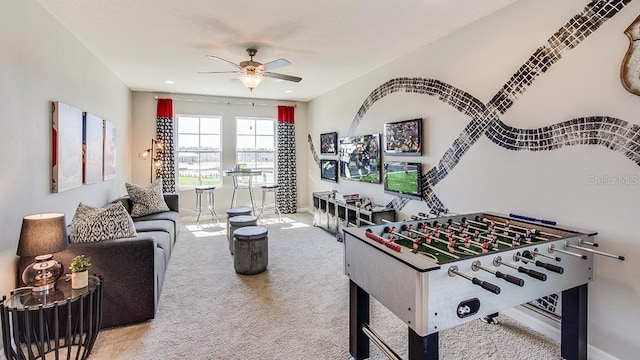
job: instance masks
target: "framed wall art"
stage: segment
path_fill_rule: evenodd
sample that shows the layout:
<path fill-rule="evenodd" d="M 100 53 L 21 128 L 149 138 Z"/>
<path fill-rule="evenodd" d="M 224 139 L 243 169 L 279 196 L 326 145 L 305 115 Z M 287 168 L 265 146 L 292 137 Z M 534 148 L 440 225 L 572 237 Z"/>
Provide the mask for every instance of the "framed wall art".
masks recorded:
<path fill-rule="evenodd" d="M 337 154 L 337 132 L 333 132 L 329 133 L 324 133 L 320 135 L 321 154 L 333 154 L 333 155 Z"/>
<path fill-rule="evenodd" d="M 83 179 L 83 118 L 81 110 L 60 102 L 53 102 L 52 135 L 52 180 L 51 189 L 53 193 L 58 193 L 81 186 Z"/>
<path fill-rule="evenodd" d="M 421 156 L 422 154 L 423 143 L 422 138 L 422 118 L 417 119 L 386 123 L 384 125 L 384 151 L 385 155 Z"/>
<path fill-rule="evenodd" d="M 108 180 L 112 179 L 116 177 L 116 129 L 115 124 L 110 121 L 104 120 L 104 139 L 103 144 L 104 148 L 103 169 L 103 176 L 104 180 Z"/>
<path fill-rule="evenodd" d="M 321 159 L 321 179 L 327 181 L 338 183 L 338 161 L 330 159 Z"/>

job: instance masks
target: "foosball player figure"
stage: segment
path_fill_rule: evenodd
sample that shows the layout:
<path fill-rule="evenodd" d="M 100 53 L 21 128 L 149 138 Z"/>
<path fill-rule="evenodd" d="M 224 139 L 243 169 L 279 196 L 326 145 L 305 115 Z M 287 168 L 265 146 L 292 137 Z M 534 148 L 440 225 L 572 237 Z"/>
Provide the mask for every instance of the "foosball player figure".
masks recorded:
<path fill-rule="evenodd" d="M 490 237 L 490 242 L 492 246 L 492 248 L 497 248 L 499 243 L 497 235 L 493 234 Z"/>
<path fill-rule="evenodd" d="M 530 243 L 534 241 L 535 240 L 535 236 L 533 232 L 529 229 L 527 229 L 524 236 L 525 237 L 525 241 Z"/>
<path fill-rule="evenodd" d="M 520 233 L 516 233 L 512 240 L 511 246 L 513 247 L 517 247 L 517 246 L 521 245 L 522 239 L 522 237 Z"/>
<path fill-rule="evenodd" d="M 489 250 L 491 245 L 489 241 L 484 241 L 481 246 L 483 254 L 484 253 L 488 253 Z"/>
<path fill-rule="evenodd" d="M 448 251 L 453 254 L 455 249 L 456 243 L 455 239 L 451 238 L 448 243 Z"/>
<path fill-rule="evenodd" d="M 433 234 L 430 233 L 426 234 L 425 239 L 426 244 L 431 244 L 431 239 L 432 235 Z"/>
<path fill-rule="evenodd" d="M 470 245 L 471 239 L 470 235 L 466 235 L 464 238 L 464 245 L 466 249 L 470 248 Z"/>
<path fill-rule="evenodd" d="M 473 236 L 475 241 L 478 241 L 479 240 L 481 235 L 479 230 L 475 230 L 475 232 Z"/>
<path fill-rule="evenodd" d="M 414 241 L 412 249 L 413 254 L 414 253 L 418 253 L 418 249 L 420 240 L 419 238 L 416 238 Z"/>

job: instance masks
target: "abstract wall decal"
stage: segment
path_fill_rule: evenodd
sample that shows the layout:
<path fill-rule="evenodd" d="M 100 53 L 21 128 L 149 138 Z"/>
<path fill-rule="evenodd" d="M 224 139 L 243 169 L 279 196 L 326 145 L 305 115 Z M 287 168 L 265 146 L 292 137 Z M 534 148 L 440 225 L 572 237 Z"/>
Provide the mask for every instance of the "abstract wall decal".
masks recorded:
<path fill-rule="evenodd" d="M 559 147 L 559 144 L 570 145 L 582 143 L 575 138 L 584 137 L 591 139 L 585 143 L 597 143 L 605 146 L 611 143 L 611 133 L 607 131 L 597 131 L 587 130 L 583 127 L 567 127 L 565 123 L 554 125 L 556 132 L 564 133 L 561 138 L 556 137 L 557 145 L 549 144 L 549 139 L 532 138 L 526 147 L 522 141 L 514 140 L 527 132 L 508 127 L 499 120 L 499 115 L 504 114 L 527 89 L 537 77 L 544 73 L 555 63 L 560 60 L 564 51 L 573 49 L 598 28 L 625 7 L 632 0 L 609 0 L 607 1 L 592 1 L 578 14 L 573 17 L 550 37 L 545 45 L 538 48 L 532 55 L 511 77 L 486 105 L 471 95 L 446 83 L 434 79 L 412 78 L 396 78 L 388 81 L 372 91 L 362 104 L 352 122 L 347 134 L 351 136 L 371 106 L 377 101 L 390 94 L 398 92 L 416 93 L 434 96 L 472 119 L 436 165 L 423 175 L 423 198 L 429 207 L 441 211 L 447 210 L 443 203 L 439 200 L 433 191 L 433 186 L 446 177 L 470 148 L 482 135 L 486 135 L 499 145 L 512 150 L 539 148 L 551 149 Z M 625 135 L 624 139 L 615 138 L 617 146 L 607 147 L 621 152 L 636 162 L 638 154 L 634 146 L 622 146 L 621 141 L 636 143 L 636 135 Z M 600 116 L 603 128 L 609 126 L 617 120 Z"/>
<path fill-rule="evenodd" d="M 104 120 L 104 145 L 103 176 L 104 180 L 108 180 L 112 179 L 116 177 L 116 129 L 115 124 L 110 121 Z"/>
<path fill-rule="evenodd" d="M 83 114 L 83 184 L 90 184 L 103 181 L 103 120 L 92 114 L 85 112 Z"/>
<path fill-rule="evenodd" d="M 52 181 L 51 192 L 58 193 L 78 187 L 82 185 L 82 118 L 82 112 L 78 109 L 60 102 L 53 102 L 52 135 Z"/>
<path fill-rule="evenodd" d="M 630 92 L 636 95 L 640 95 L 640 15 L 629 25 L 625 32 L 629 40 L 629 46 L 621 65 L 621 80 L 625 89 Z"/>
<path fill-rule="evenodd" d="M 308 134 L 308 143 L 314 159 L 314 161 L 317 165 L 319 167 L 321 166 L 320 159 L 315 149 L 315 145 L 314 147 L 313 142 L 311 135 L 312 134 Z"/>

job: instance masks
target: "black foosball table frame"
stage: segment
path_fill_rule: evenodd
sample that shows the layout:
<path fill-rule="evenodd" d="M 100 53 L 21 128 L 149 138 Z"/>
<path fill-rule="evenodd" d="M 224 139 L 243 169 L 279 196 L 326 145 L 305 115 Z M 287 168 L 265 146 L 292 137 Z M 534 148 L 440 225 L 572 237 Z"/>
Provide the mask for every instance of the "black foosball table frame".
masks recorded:
<path fill-rule="evenodd" d="M 435 360 L 439 358 L 439 331 L 476 319 L 482 318 L 552 293 L 562 293 L 561 358 L 570 360 L 587 359 L 587 314 L 588 284 L 593 278 L 594 250 L 588 245 L 595 245 L 595 232 L 533 223 L 511 219 L 507 216 L 493 213 L 472 213 L 357 228 L 344 229 L 345 262 L 344 270 L 350 281 L 349 351 L 353 360 L 368 359 L 371 341 L 391 359 L 400 359 L 396 352 L 385 344 L 370 326 L 370 297 L 372 296 L 404 322 L 408 328 L 408 360 Z M 461 225 L 469 219 L 506 224 L 499 230 L 502 246 L 483 251 L 480 244 L 484 241 L 476 237 L 478 247 L 467 246 L 471 253 L 465 253 Z M 433 260 L 433 255 L 421 254 L 419 245 L 425 245 L 426 233 L 433 234 L 437 224 L 447 224 L 444 234 L 458 229 L 459 239 L 450 251 L 458 257 L 443 257 L 435 246 L 428 250 L 438 255 L 443 260 Z M 507 238 L 517 233 L 518 229 L 531 229 L 537 235 L 509 246 Z M 487 270 L 479 271 L 478 266 Z"/>

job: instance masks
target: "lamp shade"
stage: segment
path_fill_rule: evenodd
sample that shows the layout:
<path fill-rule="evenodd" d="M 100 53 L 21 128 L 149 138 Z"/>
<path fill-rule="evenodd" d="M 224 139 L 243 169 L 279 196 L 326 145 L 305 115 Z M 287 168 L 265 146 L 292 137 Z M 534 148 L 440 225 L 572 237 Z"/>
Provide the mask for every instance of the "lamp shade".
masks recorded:
<path fill-rule="evenodd" d="M 248 88 L 252 91 L 255 88 L 264 80 L 264 77 L 260 75 L 250 74 L 242 74 L 238 76 L 242 83 Z"/>
<path fill-rule="evenodd" d="M 68 247 L 68 242 L 65 218 L 64 214 L 56 213 L 47 213 L 24 216 L 17 251 L 17 256 L 36 256 L 46 254 L 50 254 L 64 250 Z"/>

